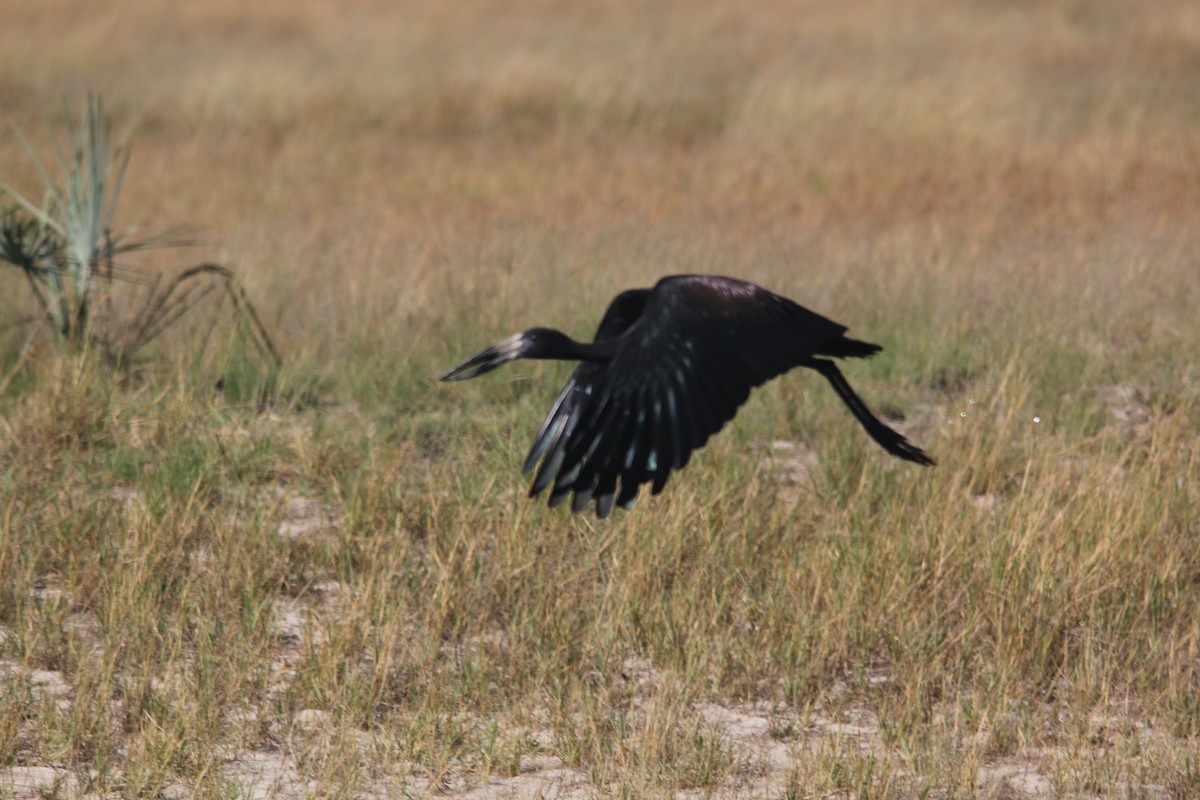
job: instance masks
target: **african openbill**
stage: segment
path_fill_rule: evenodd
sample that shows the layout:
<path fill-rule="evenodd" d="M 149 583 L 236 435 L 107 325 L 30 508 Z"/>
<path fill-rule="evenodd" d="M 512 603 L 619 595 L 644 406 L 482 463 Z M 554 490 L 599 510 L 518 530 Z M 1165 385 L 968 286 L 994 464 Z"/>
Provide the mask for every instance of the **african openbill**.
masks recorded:
<path fill-rule="evenodd" d="M 577 342 L 556 329 L 533 328 L 483 350 L 443 374 L 442 381 L 470 379 L 518 358 L 580 361 L 543 424 L 522 467 L 526 473 L 541 461 L 530 491 L 531 498 L 550 486 L 549 506 L 555 506 L 573 492 L 572 511 L 579 512 L 594 498 L 598 517 L 607 518 L 614 503 L 629 509 L 643 483 L 652 482 L 652 494 L 661 493 L 672 469 L 683 469 L 691 454 L 731 419 L 754 387 L 797 366 L 814 369 L 827 380 L 869 435 L 893 456 L 924 465 L 934 465 L 933 459 L 874 416 L 828 357 L 870 357 L 882 347 L 845 337 L 845 327 L 756 285 L 727 277 L 690 275 L 663 278 L 652 288 L 621 292 L 608 307 L 592 343 Z"/>

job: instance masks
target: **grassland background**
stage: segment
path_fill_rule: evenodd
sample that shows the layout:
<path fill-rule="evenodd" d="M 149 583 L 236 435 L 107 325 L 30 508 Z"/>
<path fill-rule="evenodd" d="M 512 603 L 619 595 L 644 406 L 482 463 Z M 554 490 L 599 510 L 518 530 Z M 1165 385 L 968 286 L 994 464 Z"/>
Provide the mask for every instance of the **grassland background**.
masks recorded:
<path fill-rule="evenodd" d="M 35 196 L 39 180 L 10 123 L 51 158 L 46 122 L 97 89 L 120 126 L 137 121 L 118 224 L 200 226 L 204 244 L 135 262 L 148 272 L 215 260 L 239 272 L 286 357 L 272 407 L 210 387 L 231 365 L 221 326 L 198 358 L 198 325 L 174 330 L 140 378 L 117 382 L 91 354 L 63 354 L 16 322 L 33 308 L 19 275 L 0 276 L 0 793 L 162 797 L 448 795 L 858 797 L 1187 797 L 1200 795 L 1200 375 L 1200 6 L 1192 2 L 588 2 L 0 2 L 0 178 Z M 934 471 L 894 463 L 877 451 L 817 376 L 793 375 L 766 387 L 658 498 L 603 524 L 525 502 L 518 463 L 567 368 L 524 364 L 466 385 L 438 386 L 433 377 L 460 357 L 513 331 L 542 323 L 588 337 L 614 292 L 678 272 L 723 273 L 757 281 L 841 321 L 886 352 L 846 370 L 864 397 L 940 460 Z"/>

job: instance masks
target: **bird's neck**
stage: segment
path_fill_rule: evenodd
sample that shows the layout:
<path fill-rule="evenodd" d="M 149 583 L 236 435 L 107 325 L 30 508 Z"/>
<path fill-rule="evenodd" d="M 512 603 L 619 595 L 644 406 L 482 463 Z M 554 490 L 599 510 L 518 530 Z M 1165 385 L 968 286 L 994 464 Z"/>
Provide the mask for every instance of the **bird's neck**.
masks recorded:
<path fill-rule="evenodd" d="M 604 341 L 588 343 L 575 340 L 563 333 L 552 329 L 537 329 L 536 345 L 532 346 L 524 353 L 524 357 L 530 359 L 574 360 L 586 362 L 607 362 L 613 357 L 617 349 L 615 341 Z"/>
<path fill-rule="evenodd" d="M 590 343 L 580 342 L 572 339 L 568 339 L 573 349 L 573 353 L 571 357 L 586 362 L 602 363 L 610 361 L 616 353 L 617 348 L 616 343 L 610 340 Z"/>

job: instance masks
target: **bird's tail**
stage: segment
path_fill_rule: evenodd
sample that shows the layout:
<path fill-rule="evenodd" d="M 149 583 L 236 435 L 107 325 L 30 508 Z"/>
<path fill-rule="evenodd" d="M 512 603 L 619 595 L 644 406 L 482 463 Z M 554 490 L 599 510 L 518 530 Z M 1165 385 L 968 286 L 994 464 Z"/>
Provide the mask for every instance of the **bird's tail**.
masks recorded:
<path fill-rule="evenodd" d="M 870 357 L 884 349 L 879 345 L 860 341 L 842 336 L 825 344 L 819 349 L 818 354 L 831 357 L 850 357 L 863 358 Z"/>

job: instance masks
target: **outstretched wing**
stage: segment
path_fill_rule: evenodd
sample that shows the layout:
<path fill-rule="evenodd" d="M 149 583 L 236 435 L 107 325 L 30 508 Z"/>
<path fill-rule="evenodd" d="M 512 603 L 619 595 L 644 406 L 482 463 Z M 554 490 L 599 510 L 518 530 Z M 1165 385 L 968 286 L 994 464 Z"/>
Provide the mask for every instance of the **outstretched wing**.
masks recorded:
<path fill-rule="evenodd" d="M 654 495 L 663 489 L 671 471 L 681 469 L 696 451 L 733 416 L 754 387 L 818 355 L 868 356 L 881 348 L 843 337 L 845 327 L 751 283 L 712 276 L 678 276 L 662 279 L 652 290 L 637 290 L 619 295 L 605 315 L 595 340 L 621 339 L 614 358 L 606 363 L 584 363 L 575 370 L 537 435 L 523 469 L 529 471 L 541 460 L 531 487 L 531 497 L 549 488 L 552 507 L 573 493 L 572 509 L 579 512 L 594 498 L 600 518 L 607 517 L 615 503 L 629 508 L 642 484 L 651 482 Z"/>

